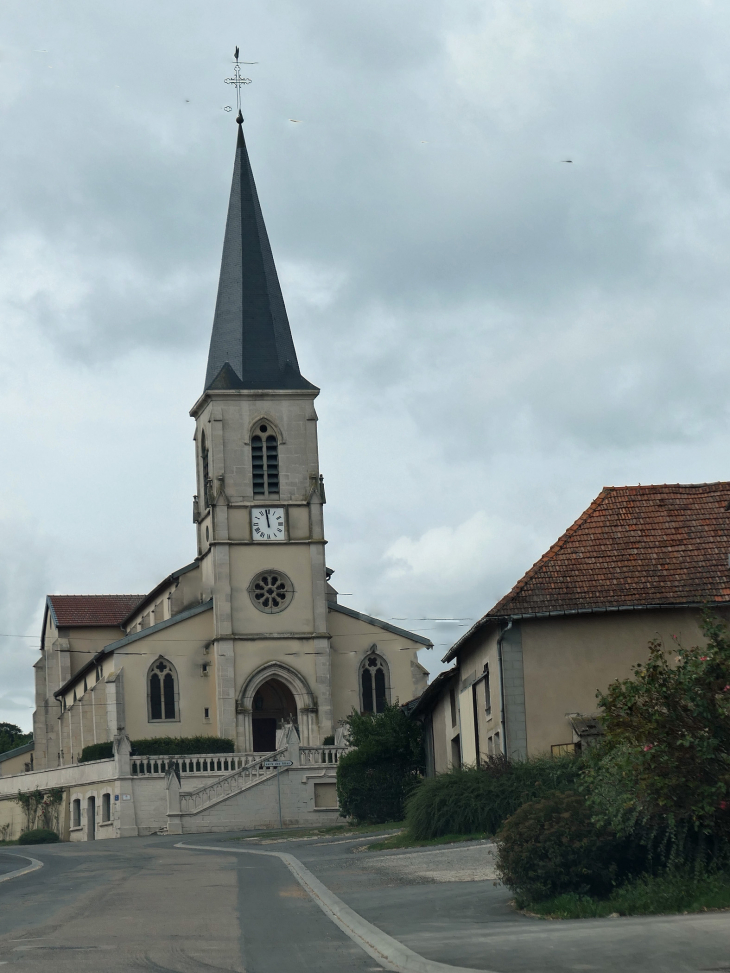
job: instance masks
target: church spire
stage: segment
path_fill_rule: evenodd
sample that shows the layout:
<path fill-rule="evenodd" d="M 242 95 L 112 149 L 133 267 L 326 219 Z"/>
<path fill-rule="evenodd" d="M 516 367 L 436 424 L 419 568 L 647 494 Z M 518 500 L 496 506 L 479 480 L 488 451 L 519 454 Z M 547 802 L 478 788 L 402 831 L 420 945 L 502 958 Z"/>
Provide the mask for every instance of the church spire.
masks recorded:
<path fill-rule="evenodd" d="M 301 375 L 284 303 L 255 185 L 242 128 L 243 117 L 238 110 L 238 133 L 232 183 L 225 234 L 218 291 L 205 382 L 205 389 L 316 389 Z"/>

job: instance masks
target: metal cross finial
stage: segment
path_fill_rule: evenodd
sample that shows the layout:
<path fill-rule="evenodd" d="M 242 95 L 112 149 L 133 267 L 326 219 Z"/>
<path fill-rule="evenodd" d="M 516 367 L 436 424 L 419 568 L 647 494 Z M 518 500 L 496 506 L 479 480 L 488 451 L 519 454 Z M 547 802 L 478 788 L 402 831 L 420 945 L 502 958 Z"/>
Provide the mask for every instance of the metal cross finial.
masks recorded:
<path fill-rule="evenodd" d="M 235 61 L 234 76 L 225 79 L 225 83 L 232 85 L 236 88 L 238 113 L 236 121 L 240 124 L 243 120 L 241 109 L 241 86 L 251 83 L 251 79 L 242 77 L 239 60 L 239 47 L 236 46 L 234 54 Z M 255 64 L 259 62 L 240 62 L 246 64 Z"/>

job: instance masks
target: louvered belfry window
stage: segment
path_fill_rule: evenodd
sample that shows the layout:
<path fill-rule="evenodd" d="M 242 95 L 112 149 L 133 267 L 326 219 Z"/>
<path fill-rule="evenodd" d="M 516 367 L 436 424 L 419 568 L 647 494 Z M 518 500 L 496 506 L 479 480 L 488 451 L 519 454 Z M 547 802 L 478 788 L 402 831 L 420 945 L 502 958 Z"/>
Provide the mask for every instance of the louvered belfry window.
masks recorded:
<path fill-rule="evenodd" d="M 261 424 L 258 433 L 251 437 L 251 447 L 253 491 L 254 496 L 279 495 L 279 470 L 278 441 L 276 436 L 269 432 L 268 426 Z"/>

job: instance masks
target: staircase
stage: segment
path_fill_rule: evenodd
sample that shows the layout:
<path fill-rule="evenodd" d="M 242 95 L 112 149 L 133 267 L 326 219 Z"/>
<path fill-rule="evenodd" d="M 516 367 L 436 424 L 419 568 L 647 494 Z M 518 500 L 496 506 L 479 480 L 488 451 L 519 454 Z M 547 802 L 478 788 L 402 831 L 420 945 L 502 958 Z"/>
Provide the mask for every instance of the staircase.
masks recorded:
<path fill-rule="evenodd" d="M 245 790 L 275 775 L 277 770 L 270 768 L 264 768 L 263 763 L 270 760 L 283 759 L 287 752 L 287 746 L 263 755 L 256 760 L 208 785 L 204 785 L 192 791 L 179 791 L 179 813 L 189 815 L 196 815 Z M 168 784 L 168 796 L 171 789 Z"/>

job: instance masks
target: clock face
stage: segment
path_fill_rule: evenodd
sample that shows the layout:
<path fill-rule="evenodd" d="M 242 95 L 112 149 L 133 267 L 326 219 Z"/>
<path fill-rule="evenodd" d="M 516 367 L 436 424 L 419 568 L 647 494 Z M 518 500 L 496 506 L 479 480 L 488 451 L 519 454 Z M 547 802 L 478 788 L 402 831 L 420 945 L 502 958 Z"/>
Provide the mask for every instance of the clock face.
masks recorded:
<path fill-rule="evenodd" d="M 255 507 L 251 509 L 252 535 L 254 541 L 285 541 L 284 509 L 280 507 Z"/>

